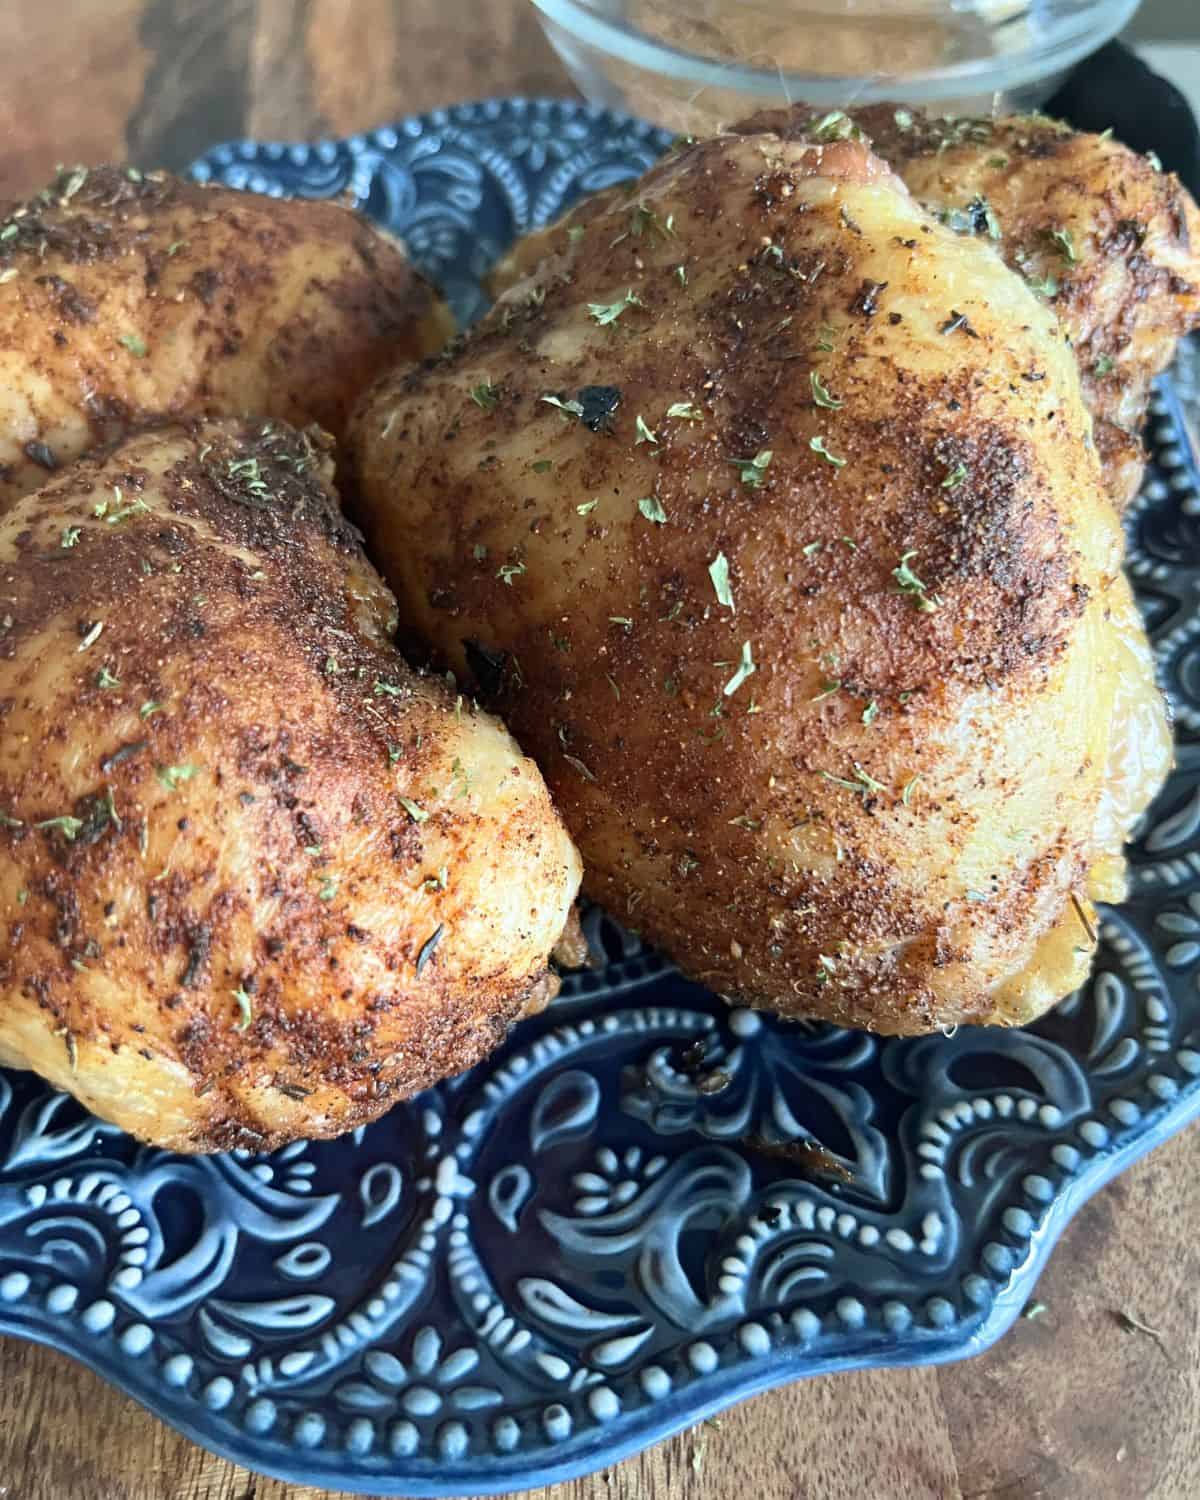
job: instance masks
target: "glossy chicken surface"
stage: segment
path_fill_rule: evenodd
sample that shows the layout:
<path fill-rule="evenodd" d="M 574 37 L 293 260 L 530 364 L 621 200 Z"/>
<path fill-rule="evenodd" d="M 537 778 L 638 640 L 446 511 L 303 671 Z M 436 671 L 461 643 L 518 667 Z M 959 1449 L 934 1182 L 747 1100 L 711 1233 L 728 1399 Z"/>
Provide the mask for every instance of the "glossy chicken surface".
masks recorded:
<path fill-rule="evenodd" d="M 540 258 L 464 344 L 433 365 L 387 377 L 361 403 L 349 437 L 373 556 L 400 596 L 406 627 L 479 682 L 541 765 L 585 860 L 585 889 L 712 988 L 755 1004 L 894 1033 L 964 1021 L 1025 1022 L 1085 976 L 1096 937 L 1090 900 L 1120 896 L 1123 835 L 1167 770 L 1170 737 L 1121 563 L 1122 535 L 1101 478 L 1073 352 L 1050 308 L 987 242 L 932 220 L 879 158 L 853 139 L 812 146 L 761 133 L 685 146 L 631 188 L 606 194 L 539 239 Z"/>
<path fill-rule="evenodd" d="M 399 246 L 335 203 L 280 200 L 182 181 L 167 174 L 105 167 L 64 171 L 47 190 L 24 203 L 0 204 L 0 512 L 79 454 L 157 415 L 255 415 L 318 423 L 338 435 L 357 393 L 397 356 L 418 358 L 439 348 L 451 331 L 449 312 L 409 265 Z"/>
<path fill-rule="evenodd" d="M 317 442 L 280 424 L 195 423 L 149 431 L 76 464 L 0 519 L 0 1062 L 34 1070 L 140 1138 L 178 1150 L 275 1147 L 294 1138 L 330 1136 L 371 1120 L 400 1098 L 474 1062 L 555 990 L 546 961 L 566 922 L 579 879 L 579 862 L 538 773 L 499 724 L 442 683 L 412 673 L 390 644 L 395 603 L 365 558 L 330 489 L 331 460 Z"/>
<path fill-rule="evenodd" d="M 859 129 L 903 179 L 914 196 L 959 233 L 992 238 L 1009 264 L 1052 306 L 1077 355 L 1086 405 L 1092 413 L 1107 486 L 1119 505 L 1137 492 L 1145 456 L 1139 438 L 1152 378 L 1169 364 L 1179 337 L 1200 326 L 1200 210 L 1176 177 L 1115 139 L 1079 132 L 1043 116 L 937 119 L 900 106 L 880 105 L 831 116 L 803 107 L 757 116 L 738 129 L 771 128 L 795 139 L 807 135 Z"/>

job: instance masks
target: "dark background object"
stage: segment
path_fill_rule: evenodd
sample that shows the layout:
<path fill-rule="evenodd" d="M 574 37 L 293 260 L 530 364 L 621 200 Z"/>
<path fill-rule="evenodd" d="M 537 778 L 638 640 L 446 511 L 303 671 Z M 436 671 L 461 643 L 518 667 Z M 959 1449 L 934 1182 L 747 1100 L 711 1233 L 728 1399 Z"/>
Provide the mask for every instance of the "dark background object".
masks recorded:
<path fill-rule="evenodd" d="M 1117 138 L 1140 152 L 1155 152 L 1167 170 L 1176 172 L 1192 193 L 1200 198 L 1200 127 L 1185 97 L 1176 86 L 1158 74 L 1121 42 L 1110 42 L 1077 67 L 1064 84 L 1045 104 L 1044 113 L 1064 119 L 1084 130 L 1100 132 L 1110 127 Z"/>

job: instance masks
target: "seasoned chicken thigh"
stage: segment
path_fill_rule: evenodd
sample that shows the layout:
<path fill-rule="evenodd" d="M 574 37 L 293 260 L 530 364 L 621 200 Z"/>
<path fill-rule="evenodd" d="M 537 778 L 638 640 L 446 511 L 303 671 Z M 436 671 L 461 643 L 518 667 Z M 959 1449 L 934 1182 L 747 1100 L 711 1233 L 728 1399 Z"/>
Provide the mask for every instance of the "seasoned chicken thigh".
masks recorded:
<path fill-rule="evenodd" d="M 1200 210 L 1175 176 L 1111 138 L 1082 133 L 1042 116 L 935 119 L 903 106 L 875 105 L 844 113 L 797 105 L 787 110 L 765 111 L 731 129 L 741 133 L 774 132 L 789 140 L 829 144 L 841 139 L 864 140 L 900 175 L 916 199 L 957 233 L 990 240 L 1037 294 L 1051 304 L 1077 355 L 1085 404 L 1092 414 L 1106 485 L 1118 506 L 1127 503 L 1139 486 L 1144 459 L 1140 438 L 1152 378 L 1169 364 L 1179 338 L 1200 325 Z M 564 221 L 523 238 L 492 275 L 497 292 L 524 276 L 578 228 L 626 200 L 623 185 L 584 201 Z"/>
<path fill-rule="evenodd" d="M 0 512 L 83 451 L 157 414 L 259 415 L 320 424 L 339 435 L 353 399 L 396 356 L 418 358 L 439 348 L 451 332 L 450 314 L 393 243 L 351 212 L 330 202 L 284 201 L 186 182 L 163 173 L 106 167 L 63 172 L 49 188 L 25 203 L 0 204 Z"/>
<path fill-rule="evenodd" d="M 918 199 L 958 233 L 994 238 L 1007 262 L 1050 302 L 1075 350 L 1108 487 L 1119 505 L 1138 491 L 1144 460 L 1139 434 L 1146 412 L 1151 380 L 1170 363 L 1179 337 L 1200 326 L 1200 210 L 1176 177 L 1114 139 L 1076 131 L 1044 116 L 938 119 L 899 106 L 879 105 L 830 116 L 803 107 L 756 116 L 737 130 L 774 129 L 791 139 L 860 129 Z"/>
<path fill-rule="evenodd" d="M 579 880 L 579 862 L 538 773 L 499 724 L 442 683 L 415 675 L 389 644 L 395 606 L 336 506 L 327 452 L 282 424 L 197 423 L 149 431 L 71 467 L 0 521 L 0 1063 L 34 1070 L 138 1137 L 175 1150 L 275 1147 L 297 1137 L 327 1137 L 371 1120 L 398 1099 L 474 1062 L 555 988 L 546 960 L 564 927 Z"/>
<path fill-rule="evenodd" d="M 398 592 L 406 625 L 458 672 L 471 671 L 540 763 L 587 865 L 586 889 L 715 990 L 788 1013 L 904 1033 L 962 1021 L 1025 1022 L 1085 976 L 1096 937 L 1090 901 L 1122 892 L 1122 839 L 1169 764 L 1169 738 L 1144 639 L 1121 568 L 1121 530 L 1103 487 L 1072 350 L 1050 309 L 988 242 L 931 220 L 881 159 L 853 139 L 815 146 L 762 134 L 729 136 L 679 149 L 633 188 L 585 206 L 465 343 L 437 363 L 384 378 L 362 401 L 349 436 L 373 555 Z"/>

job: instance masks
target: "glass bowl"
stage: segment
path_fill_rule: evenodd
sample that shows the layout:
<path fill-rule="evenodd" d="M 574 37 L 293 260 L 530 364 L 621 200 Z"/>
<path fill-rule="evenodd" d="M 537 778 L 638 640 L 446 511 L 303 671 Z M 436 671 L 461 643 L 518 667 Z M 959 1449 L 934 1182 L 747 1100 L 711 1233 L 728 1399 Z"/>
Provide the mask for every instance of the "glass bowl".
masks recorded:
<path fill-rule="evenodd" d="M 585 97 L 686 134 L 712 129 L 766 106 L 802 100 L 815 105 L 843 106 L 897 98 L 946 112 L 988 112 L 999 94 L 1008 108 L 1031 108 L 1048 96 L 1067 69 L 1108 40 L 1130 19 L 1141 0 L 534 0 L 547 35 Z"/>

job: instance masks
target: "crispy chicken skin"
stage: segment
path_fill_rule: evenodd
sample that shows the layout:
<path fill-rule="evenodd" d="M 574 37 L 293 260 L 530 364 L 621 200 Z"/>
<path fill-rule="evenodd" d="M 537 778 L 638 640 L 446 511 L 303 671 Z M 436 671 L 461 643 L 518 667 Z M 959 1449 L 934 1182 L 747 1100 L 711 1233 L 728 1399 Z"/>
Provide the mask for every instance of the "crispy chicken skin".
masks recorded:
<path fill-rule="evenodd" d="M 961 1021 L 1026 1022 L 1085 976 L 1095 940 L 1089 900 L 1120 895 L 1122 837 L 1165 773 L 1171 748 L 1145 642 L 1120 566 L 1122 534 L 1103 487 L 1073 353 L 1051 310 L 988 244 L 932 220 L 879 158 L 854 139 L 814 147 L 765 135 L 730 135 L 679 149 L 630 190 L 585 206 L 529 278 L 515 283 L 475 332 L 440 361 L 383 379 L 361 402 L 349 436 L 373 556 L 400 595 L 406 623 L 458 671 L 472 671 L 541 766 L 586 862 L 585 888 L 717 991 L 790 1013 L 905 1034 Z"/>
<path fill-rule="evenodd" d="M 1200 325 L 1200 210 L 1176 177 L 1114 139 L 1079 132 L 1043 116 L 935 119 L 915 109 L 886 104 L 831 114 L 803 105 L 757 114 L 731 130 L 752 135 L 768 130 L 790 140 L 834 139 L 848 132 L 864 139 L 900 175 L 916 199 L 958 232 L 992 240 L 1008 262 L 1053 308 L 1076 351 L 1085 403 L 1093 416 L 1106 485 L 1117 504 L 1124 505 L 1137 491 L 1145 458 L 1139 437 L 1153 376 L 1168 366 L 1179 338 Z M 567 220 L 519 241 L 491 278 L 498 291 L 532 270 L 572 229 L 621 202 L 628 189 L 622 186 L 581 204 Z"/>
<path fill-rule="evenodd" d="M 1179 337 L 1200 326 L 1200 210 L 1176 177 L 1114 139 L 1080 132 L 1044 116 L 938 119 L 899 106 L 879 105 L 853 111 L 849 117 L 907 184 L 914 197 L 961 232 L 996 237 L 1005 260 L 1047 298 L 1076 349 L 1085 403 L 1092 413 L 1107 487 L 1118 505 L 1125 505 L 1139 487 L 1145 457 L 1140 438 L 1152 378 L 1170 364 Z M 755 117 L 737 129 L 771 129 L 796 139 L 824 117 L 805 106 Z"/>
<path fill-rule="evenodd" d="M 314 419 L 339 436 L 355 396 L 396 357 L 419 358 L 442 346 L 451 331 L 449 312 L 408 263 L 401 248 L 351 212 L 333 203 L 276 200 L 222 188 L 202 187 L 162 173 L 103 167 L 63 172 L 47 190 L 25 203 L 0 204 L 0 512 L 76 456 L 155 415 L 263 415 L 303 423 Z"/>
<path fill-rule="evenodd" d="M 538 773 L 497 721 L 407 667 L 390 644 L 395 606 L 339 511 L 319 442 L 281 425 L 200 422 L 148 431 L 74 465 L 0 519 L 0 1063 L 34 1070 L 141 1139 L 180 1151 L 275 1147 L 297 1137 L 328 1137 L 372 1120 L 397 1100 L 473 1063 L 503 1037 L 509 1023 L 554 993 L 546 961 L 567 920 L 579 879 L 579 862 Z"/>

